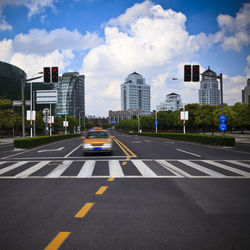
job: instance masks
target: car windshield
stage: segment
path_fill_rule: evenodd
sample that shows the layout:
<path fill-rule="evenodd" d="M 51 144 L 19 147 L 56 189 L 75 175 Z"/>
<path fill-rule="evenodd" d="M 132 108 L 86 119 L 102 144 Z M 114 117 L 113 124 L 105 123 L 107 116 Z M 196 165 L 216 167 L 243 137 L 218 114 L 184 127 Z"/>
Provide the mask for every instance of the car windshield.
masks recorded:
<path fill-rule="evenodd" d="M 93 132 L 89 132 L 87 136 L 87 138 L 109 138 L 109 136 L 107 132 L 103 131 L 97 131 L 99 132 L 95 131 Z"/>

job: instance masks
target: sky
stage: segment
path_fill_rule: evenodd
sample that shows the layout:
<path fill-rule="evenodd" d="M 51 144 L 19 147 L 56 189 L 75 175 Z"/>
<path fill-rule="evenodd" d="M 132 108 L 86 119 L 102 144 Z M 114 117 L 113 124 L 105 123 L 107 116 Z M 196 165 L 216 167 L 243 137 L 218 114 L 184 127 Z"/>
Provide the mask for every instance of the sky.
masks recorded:
<path fill-rule="evenodd" d="M 46 66 L 58 66 L 60 76 L 64 73 L 73 71 L 85 75 L 86 115 L 108 116 L 108 110 L 121 110 L 120 90 L 121 85 L 130 73 L 139 72 L 145 79 L 147 84 L 151 86 L 151 110 L 165 100 L 165 96 L 173 92 L 180 94 L 184 103 L 199 103 L 198 96 L 199 83 L 183 82 L 183 68 L 185 64 L 200 64 L 202 73 L 209 67 L 218 74 L 223 73 L 223 80 L 224 102 L 230 105 L 241 101 L 241 90 L 245 87 L 250 76 L 250 1 L 234 0 L 213 0 L 207 1 L 187 0 L 148 0 L 142 1 L 126 0 L 0 0 L 0 60 L 18 66 L 26 72 L 28 77 L 33 77 Z"/>

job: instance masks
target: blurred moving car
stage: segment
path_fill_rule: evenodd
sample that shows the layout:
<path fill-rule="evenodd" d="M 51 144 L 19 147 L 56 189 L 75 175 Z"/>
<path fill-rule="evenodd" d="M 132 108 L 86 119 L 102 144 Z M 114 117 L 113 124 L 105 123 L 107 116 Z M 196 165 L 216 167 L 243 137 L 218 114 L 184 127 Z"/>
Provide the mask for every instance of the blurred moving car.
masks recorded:
<path fill-rule="evenodd" d="M 98 127 L 97 127 L 90 130 L 83 136 L 81 138 L 83 141 L 83 151 L 84 155 L 87 155 L 88 153 L 105 152 L 109 154 L 110 155 L 112 154 L 113 146 L 113 140 L 115 137 L 110 135 L 108 131 Z"/>

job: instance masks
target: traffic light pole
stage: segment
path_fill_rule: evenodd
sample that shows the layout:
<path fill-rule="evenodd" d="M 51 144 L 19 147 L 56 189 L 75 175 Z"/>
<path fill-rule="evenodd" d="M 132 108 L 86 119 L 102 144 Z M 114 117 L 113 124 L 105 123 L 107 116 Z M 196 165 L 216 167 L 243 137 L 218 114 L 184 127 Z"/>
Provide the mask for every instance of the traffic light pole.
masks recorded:
<path fill-rule="evenodd" d="M 221 115 L 223 115 L 223 75 L 221 72 L 220 75 L 216 75 L 215 78 L 220 80 L 220 91 L 221 107 Z M 211 77 L 211 75 L 208 75 L 203 73 L 202 75 L 205 76 Z M 222 133 L 224 137 L 224 135 L 225 133 L 223 129 Z"/>
<path fill-rule="evenodd" d="M 38 77 L 37 77 L 29 79 L 21 79 L 21 93 L 22 101 L 21 99 L 22 103 L 22 137 L 25 137 L 25 94 L 24 96 L 25 83 L 28 82 L 38 79 L 42 78 L 44 76 L 40 76 Z"/>

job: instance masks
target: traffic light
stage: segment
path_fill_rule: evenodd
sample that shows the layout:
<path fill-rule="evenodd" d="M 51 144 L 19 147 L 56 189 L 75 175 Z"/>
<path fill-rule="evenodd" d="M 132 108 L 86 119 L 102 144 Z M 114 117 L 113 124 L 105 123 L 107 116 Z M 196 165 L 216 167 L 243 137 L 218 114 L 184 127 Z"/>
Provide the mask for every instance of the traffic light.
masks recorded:
<path fill-rule="evenodd" d="M 200 80 L 200 70 L 199 65 L 193 65 L 192 68 L 193 71 L 191 72 L 193 73 L 192 76 L 192 81 L 195 82 L 199 82 Z"/>
<path fill-rule="evenodd" d="M 191 81 L 191 65 L 184 65 L 184 80 L 185 82 L 190 81 Z"/>
<path fill-rule="evenodd" d="M 57 83 L 58 81 L 58 67 L 52 67 L 52 83 Z"/>
<path fill-rule="evenodd" d="M 50 67 L 45 67 L 43 68 L 44 78 L 44 83 L 50 83 Z"/>

